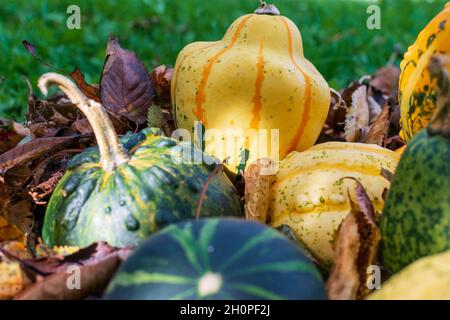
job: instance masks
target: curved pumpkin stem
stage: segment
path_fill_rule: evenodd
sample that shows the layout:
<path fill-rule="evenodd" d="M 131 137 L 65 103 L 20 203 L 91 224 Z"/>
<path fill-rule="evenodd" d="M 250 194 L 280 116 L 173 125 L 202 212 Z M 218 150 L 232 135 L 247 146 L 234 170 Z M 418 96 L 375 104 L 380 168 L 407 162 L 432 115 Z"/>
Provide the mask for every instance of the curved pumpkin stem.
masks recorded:
<path fill-rule="evenodd" d="M 450 138 L 450 76 L 446 68 L 446 65 L 450 65 L 450 56 L 442 55 L 435 55 L 431 57 L 428 68 L 432 78 L 437 78 L 437 83 L 439 90 L 439 96 L 437 102 L 437 107 L 432 119 L 427 128 L 428 132 L 432 134 L 440 134 L 447 138 Z"/>
<path fill-rule="evenodd" d="M 38 87 L 45 96 L 48 92 L 48 87 L 52 84 L 56 84 L 82 112 L 88 120 L 92 128 L 96 138 L 100 154 L 102 167 L 106 171 L 111 171 L 121 164 L 128 161 L 129 157 L 121 145 L 111 121 L 101 104 L 86 97 L 71 80 L 64 76 L 56 73 L 46 73 L 39 78 L 38 83 Z"/>

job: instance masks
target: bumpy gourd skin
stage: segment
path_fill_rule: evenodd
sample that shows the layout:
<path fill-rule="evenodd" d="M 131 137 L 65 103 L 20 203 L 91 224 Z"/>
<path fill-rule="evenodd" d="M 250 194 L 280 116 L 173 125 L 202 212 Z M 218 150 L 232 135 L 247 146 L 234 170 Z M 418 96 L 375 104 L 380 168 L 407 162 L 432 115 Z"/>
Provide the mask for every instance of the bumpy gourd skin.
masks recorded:
<path fill-rule="evenodd" d="M 254 14 L 239 17 L 230 27 L 222 40 L 214 42 L 198 42 L 190 44 L 183 49 L 178 56 L 172 81 L 171 94 L 177 126 L 192 131 L 195 121 L 201 121 L 206 129 L 219 129 L 226 137 L 226 129 L 243 130 L 241 136 L 252 138 L 252 130 L 268 129 L 268 146 L 258 147 L 242 140 L 235 141 L 235 148 L 230 147 L 231 143 L 223 143 L 221 139 L 206 141 L 206 151 L 222 160 L 228 157 L 229 168 L 235 171 L 242 168 L 243 155 L 247 149 L 247 165 L 261 157 L 272 157 L 276 153 L 281 159 L 293 150 L 304 150 L 314 144 L 327 117 L 330 100 L 330 91 L 327 83 L 318 71 L 303 55 L 303 47 L 301 35 L 296 25 L 286 17 Z M 272 134 L 269 129 L 279 129 L 279 150 L 271 142 Z"/>
<path fill-rule="evenodd" d="M 427 68 L 430 57 L 434 54 L 450 54 L 450 3 L 447 3 L 444 10 L 439 13 L 421 32 L 418 36 L 414 44 L 410 46 L 401 63 L 401 73 L 399 85 L 399 98 L 401 113 L 401 118 L 402 134 L 406 140 L 410 140 L 413 136 L 426 126 L 431 119 L 436 108 L 437 85 L 435 79 L 430 79 L 430 74 Z M 450 72 L 450 64 L 446 69 Z"/>
<path fill-rule="evenodd" d="M 422 257 L 450 249 L 450 140 L 439 135 L 430 135 L 425 128 L 409 143 L 399 163 L 394 180 L 388 194 L 385 207 L 381 217 L 382 247 L 382 255 L 384 264 L 390 272 L 395 273 L 410 263 Z"/>
<path fill-rule="evenodd" d="M 43 231 L 44 242 L 48 245 L 65 245 L 86 246 L 96 241 L 105 241 L 114 246 L 124 246 L 135 245 L 150 234 L 171 223 L 194 217 L 202 186 L 216 165 L 176 163 L 172 159 L 172 152 L 177 145 L 176 140 L 156 135 L 154 129 L 146 129 L 137 134 L 129 134 L 122 139 L 123 146 L 130 156 L 130 160 L 109 172 L 104 171 L 100 163 L 100 157 L 97 148 L 92 148 L 75 157 L 69 164 L 68 170 L 54 191 L 46 213 Z M 210 181 L 201 212 L 201 217 L 218 216 L 241 216 L 241 203 L 235 189 L 225 174 L 220 173 Z M 185 145 L 186 157 L 191 150 L 197 156 L 203 154 L 198 150 L 192 149 L 190 145 Z"/>

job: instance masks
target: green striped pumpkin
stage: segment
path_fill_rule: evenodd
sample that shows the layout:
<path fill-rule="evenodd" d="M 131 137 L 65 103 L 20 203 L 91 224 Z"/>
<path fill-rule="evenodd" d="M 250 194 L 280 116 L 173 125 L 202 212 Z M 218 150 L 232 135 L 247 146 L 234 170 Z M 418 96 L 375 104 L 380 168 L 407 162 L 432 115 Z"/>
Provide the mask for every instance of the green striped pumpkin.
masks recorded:
<path fill-rule="evenodd" d="M 107 289 L 105 299 L 192 299 L 196 300 L 215 299 L 325 299 L 324 284 L 318 271 L 299 248 L 280 233 L 260 223 L 230 218 L 210 218 L 197 220 L 187 221 L 167 227 L 144 242 L 136 251 L 121 267 Z"/>
<path fill-rule="evenodd" d="M 175 140 L 158 135 L 154 129 L 146 129 L 136 134 L 128 134 L 119 142 L 110 121 L 102 109 L 101 105 L 85 98 L 68 79 L 56 74 L 45 74 L 40 81 L 40 87 L 44 91 L 49 82 L 59 83 L 62 88 L 86 115 L 93 128 L 99 147 L 91 148 L 76 156 L 70 161 L 67 171 L 55 189 L 48 205 L 43 228 L 43 240 L 49 246 L 62 245 L 85 246 L 97 241 L 106 241 L 111 245 L 120 247 L 134 245 L 154 232 L 172 223 L 194 217 L 201 194 L 202 186 L 217 165 L 217 160 L 206 156 L 199 150 L 186 143 L 178 144 Z M 209 183 L 201 212 L 201 216 L 241 216 L 242 212 L 241 203 L 234 187 L 224 173 L 220 172 Z M 196 160 L 203 156 L 204 161 L 198 164 L 192 163 L 189 157 Z"/>

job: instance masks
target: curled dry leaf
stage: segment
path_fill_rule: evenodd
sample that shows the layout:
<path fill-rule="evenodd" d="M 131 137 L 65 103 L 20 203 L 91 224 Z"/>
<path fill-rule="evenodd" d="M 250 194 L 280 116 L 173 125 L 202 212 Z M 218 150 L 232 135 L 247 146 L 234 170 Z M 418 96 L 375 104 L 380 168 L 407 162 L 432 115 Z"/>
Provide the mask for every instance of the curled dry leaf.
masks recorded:
<path fill-rule="evenodd" d="M 335 256 L 335 261 L 326 286 L 329 299 L 337 300 L 346 300 L 361 299 L 370 292 L 369 288 L 367 284 L 368 278 L 368 267 L 377 263 L 379 244 L 381 239 L 381 235 L 377 224 L 378 218 L 372 203 L 360 182 L 355 179 L 356 185 L 357 202 L 350 198 L 351 208 L 351 213 L 345 218 L 340 227 L 337 240 Z"/>
<path fill-rule="evenodd" d="M 49 152 L 53 152 L 61 150 L 71 144 L 80 142 L 80 136 L 70 136 L 68 137 L 58 137 L 40 138 L 34 139 L 23 145 L 19 145 L 5 153 L 0 155 L 0 174 L 16 166 L 22 165 L 30 161 L 40 157 Z"/>
<path fill-rule="evenodd" d="M 390 65 L 385 67 L 381 68 L 375 73 L 370 81 L 370 86 L 376 89 L 389 96 L 396 96 L 398 91 L 398 86 L 400 74 L 400 69 L 394 65 Z"/>
<path fill-rule="evenodd" d="M 10 223 L 9 218 L 11 214 L 11 210 L 7 193 L 5 188 L 2 182 L 0 180 L 0 243 L 7 241 L 18 241 L 22 242 L 25 238 L 23 232 L 16 226 Z"/>
<path fill-rule="evenodd" d="M 90 265 L 94 265 L 110 257 L 117 256 L 120 260 L 124 260 L 132 253 L 132 248 L 118 248 L 112 247 L 103 242 L 99 242 L 75 251 L 75 252 L 65 256 L 55 255 L 55 253 L 70 252 L 75 248 L 57 248 L 56 252 L 51 251 L 52 255 L 34 259 L 18 259 L 24 268 L 28 270 L 44 276 L 49 275 L 54 273 L 65 272 L 67 268 L 73 265 L 83 266 Z"/>
<path fill-rule="evenodd" d="M 154 93 L 150 77 L 145 67 L 133 52 L 121 48 L 117 38 L 111 38 L 108 44 L 106 58 L 100 84 L 100 90 L 101 100 L 105 108 L 110 114 L 122 116 L 140 125 L 146 123 L 148 108 L 152 105 Z"/>
<path fill-rule="evenodd" d="M 164 65 L 156 67 L 153 71 L 150 76 L 152 81 L 153 86 L 155 90 L 157 102 L 164 108 L 168 107 L 170 110 L 171 108 L 170 85 L 174 70 L 173 68 L 169 68 Z"/>
<path fill-rule="evenodd" d="M 32 230 L 34 222 L 34 216 L 32 212 L 32 202 L 28 199 L 24 199 L 15 203 L 10 207 L 8 217 L 8 222 L 13 225 L 17 227 L 23 234 L 29 234 Z"/>
<path fill-rule="evenodd" d="M 367 87 L 363 85 L 356 89 L 351 96 L 352 100 L 350 107 L 347 112 L 346 118 L 345 129 L 345 135 L 346 141 L 351 142 L 355 142 L 359 141 L 367 127 L 368 127 L 370 118 L 369 107 L 367 99 Z"/>
<path fill-rule="evenodd" d="M 65 247 L 59 247 L 51 249 L 39 244 L 35 251 L 39 254 L 38 258 L 34 258 L 27 252 L 22 244 L 15 242 L 0 248 L 0 257 L 10 265 L 4 267 L 15 272 L 2 279 L 0 274 L 0 291 L 3 282 L 8 290 L 8 299 L 30 284 L 27 278 L 38 281 L 15 298 L 22 299 L 81 299 L 87 296 L 101 294 L 104 288 L 114 273 L 118 265 L 131 254 L 133 248 L 118 248 L 112 247 L 103 242 L 93 244 L 85 248 Z M 71 290 L 67 285 L 71 280 L 70 276 L 76 271 L 80 271 L 80 290 Z M 10 283 L 16 284 L 14 288 Z"/>
<path fill-rule="evenodd" d="M 246 219 L 259 221 L 266 224 L 269 204 L 270 191 L 270 187 L 274 177 L 275 172 L 274 168 L 274 164 L 270 159 L 262 158 L 250 164 L 244 175 L 245 183 L 245 213 Z"/>
<path fill-rule="evenodd" d="M 88 84 L 85 80 L 84 75 L 79 69 L 80 68 L 76 68 L 75 70 L 70 73 L 71 78 L 73 79 L 77 86 L 84 94 L 87 97 L 98 102 L 101 102 L 100 95 L 99 87 Z"/>
<path fill-rule="evenodd" d="M 367 133 L 364 137 L 362 141 L 364 143 L 372 144 L 376 144 L 380 146 L 383 146 L 389 130 L 390 116 L 390 107 L 386 104 L 383 108 L 381 112 L 376 119 L 370 126 Z"/>
<path fill-rule="evenodd" d="M 356 218 L 353 214 L 349 214 L 343 221 L 340 226 L 335 251 L 335 259 L 334 264 L 326 285 L 326 288 L 329 299 L 336 300 L 351 300 L 356 299 L 360 281 L 356 263 L 360 246 L 360 236 L 358 230 L 358 225 L 356 221 Z"/>
<path fill-rule="evenodd" d="M 91 296 L 100 296 L 103 292 L 112 277 L 120 264 L 121 260 L 116 256 L 112 256 L 94 265 L 81 266 L 79 269 L 71 269 L 64 272 L 59 272 L 44 278 L 40 278 L 36 283 L 32 285 L 15 297 L 16 300 L 79 300 Z M 79 276 L 79 284 L 76 277 L 74 277 L 75 271 Z"/>
<path fill-rule="evenodd" d="M 50 178 L 40 183 L 35 186 L 30 188 L 29 193 L 35 203 L 39 205 L 43 205 L 47 203 L 46 201 L 43 201 L 43 199 L 51 195 L 54 189 L 59 181 L 62 177 L 64 173 L 63 170 L 59 170 L 52 174 Z"/>

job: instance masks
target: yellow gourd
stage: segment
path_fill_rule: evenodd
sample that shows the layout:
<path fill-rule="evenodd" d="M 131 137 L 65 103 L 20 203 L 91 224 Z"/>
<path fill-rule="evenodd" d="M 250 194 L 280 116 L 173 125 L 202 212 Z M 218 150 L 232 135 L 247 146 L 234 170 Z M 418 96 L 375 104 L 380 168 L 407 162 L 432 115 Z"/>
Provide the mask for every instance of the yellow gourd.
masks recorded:
<path fill-rule="evenodd" d="M 367 298 L 371 300 L 450 300 L 450 251 L 426 257 L 418 260 L 408 266 L 381 285 L 381 289 L 376 291 Z"/>
<path fill-rule="evenodd" d="M 311 252 L 323 265 L 328 266 L 332 263 L 334 252 L 334 243 L 336 232 L 344 218 L 351 210 L 348 192 L 355 197 L 355 181 L 341 178 L 352 177 L 357 179 L 362 183 L 373 203 L 376 211 L 381 212 L 384 205 L 383 194 L 385 188 L 389 188 L 390 182 L 381 175 L 382 168 L 394 173 L 400 156 L 394 152 L 376 145 L 356 143 L 336 142 L 329 142 L 313 146 L 304 152 L 293 152 L 280 162 L 279 170 L 271 187 L 271 194 L 269 204 L 269 219 L 272 226 L 277 227 L 284 224 L 290 226 L 296 235 Z"/>
<path fill-rule="evenodd" d="M 171 86 L 172 101 L 177 127 L 193 131 L 196 120 L 201 122 L 206 130 L 206 136 L 205 151 L 223 160 L 228 157 L 229 168 L 234 172 L 245 165 L 243 155 L 247 151 L 247 164 L 261 157 L 282 158 L 293 150 L 304 150 L 315 143 L 327 116 L 330 100 L 330 91 L 327 83 L 318 71 L 303 55 L 303 47 L 301 35 L 296 25 L 289 19 L 280 15 L 277 9 L 270 5 L 263 4 L 255 13 L 242 16 L 231 25 L 222 40 L 213 42 L 196 42 L 188 45 L 180 53 L 177 59 Z M 268 137 L 263 137 L 264 133 L 260 133 L 258 143 L 255 143 L 255 132 L 266 132 Z M 279 137 L 279 146 L 275 142 Z M 278 133 L 270 130 L 279 129 Z"/>
<path fill-rule="evenodd" d="M 408 140 L 416 133 L 426 126 L 431 119 L 436 108 L 436 95 L 438 89 L 436 79 L 431 79 L 427 68 L 431 56 L 437 53 L 446 54 L 450 54 L 450 1 L 445 7 L 419 34 L 414 44 L 409 47 L 400 66 L 401 70 L 399 85 L 399 99 L 401 114 L 402 137 Z M 450 73 L 450 64 L 448 64 L 448 70 Z"/>

